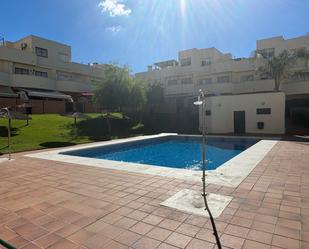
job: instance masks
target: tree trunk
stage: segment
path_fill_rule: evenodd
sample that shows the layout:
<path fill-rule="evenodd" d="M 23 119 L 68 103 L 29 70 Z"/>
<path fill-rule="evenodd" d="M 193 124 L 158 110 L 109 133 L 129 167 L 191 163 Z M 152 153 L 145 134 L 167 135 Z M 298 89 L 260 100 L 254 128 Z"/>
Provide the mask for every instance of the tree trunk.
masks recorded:
<path fill-rule="evenodd" d="M 275 80 L 275 86 L 274 91 L 279 91 L 280 89 L 280 85 L 281 83 L 279 79 L 275 78 L 274 82 Z"/>

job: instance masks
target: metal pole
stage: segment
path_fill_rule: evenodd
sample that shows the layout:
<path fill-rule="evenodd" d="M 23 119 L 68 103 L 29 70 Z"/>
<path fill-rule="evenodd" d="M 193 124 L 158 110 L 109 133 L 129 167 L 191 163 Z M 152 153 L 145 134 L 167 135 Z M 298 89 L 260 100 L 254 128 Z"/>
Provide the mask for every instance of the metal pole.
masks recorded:
<path fill-rule="evenodd" d="M 208 211 L 211 223 L 212 223 L 213 230 L 214 232 L 213 233 L 216 239 L 218 249 L 222 249 L 222 248 L 219 236 L 217 230 L 216 225 L 211 212 L 209 208 L 207 200 L 206 187 L 206 136 L 205 117 L 206 117 L 205 108 L 206 101 L 205 100 L 205 96 L 202 92 L 202 134 L 203 138 L 202 145 L 202 154 L 203 154 L 202 158 L 203 162 L 202 161 L 203 171 L 203 175 L 202 179 L 203 183 L 203 191 L 202 195 L 204 200 L 205 208 Z"/>
<path fill-rule="evenodd" d="M 206 145 L 205 128 L 205 105 L 205 101 L 204 96 L 202 96 L 203 100 L 202 98 L 202 169 L 203 173 L 202 177 L 203 185 L 203 194 L 202 194 L 205 199 L 206 197 L 206 184 L 205 180 L 206 176 Z"/>
<path fill-rule="evenodd" d="M 202 114 L 201 113 L 202 121 L 202 175 L 203 191 L 201 195 L 202 195 L 204 202 L 205 206 L 205 210 L 207 210 L 213 229 L 213 233 L 216 239 L 218 249 L 222 249 L 220 238 L 218 234 L 215 222 L 211 212 L 208 205 L 206 195 L 206 136 L 205 117 L 206 117 L 205 113 L 205 109 L 206 101 L 205 96 L 202 90 L 199 90 L 199 92 L 198 101 L 194 102 L 194 106 L 195 105 L 201 106 L 201 110 Z"/>
<path fill-rule="evenodd" d="M 11 144 L 10 140 L 11 136 L 11 119 L 12 118 L 8 117 L 8 148 L 9 156 L 9 160 L 11 160 Z"/>

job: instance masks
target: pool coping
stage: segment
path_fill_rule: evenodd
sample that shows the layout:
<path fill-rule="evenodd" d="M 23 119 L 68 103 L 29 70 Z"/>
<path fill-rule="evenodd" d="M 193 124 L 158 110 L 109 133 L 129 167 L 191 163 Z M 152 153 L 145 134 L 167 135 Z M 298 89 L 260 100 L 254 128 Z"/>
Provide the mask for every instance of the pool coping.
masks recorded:
<path fill-rule="evenodd" d="M 14 161 L 16 159 L 11 159 L 4 157 L 5 158 L 0 158 L 0 165 L 2 163 Z"/>
<path fill-rule="evenodd" d="M 128 142 L 132 142 L 178 135 L 177 133 L 161 133 L 161 134 L 120 139 L 84 145 L 80 145 L 43 152 L 29 154 L 23 155 L 28 157 L 62 162 L 108 169 L 120 170 L 130 172 L 155 175 L 166 177 L 174 178 L 187 181 L 196 182 L 201 182 L 201 171 L 196 171 L 184 169 L 172 168 L 150 165 L 134 163 L 114 161 L 101 159 L 90 158 L 75 156 L 60 154 L 61 153 L 78 150 L 118 144 Z M 278 142 L 278 138 L 268 138 L 264 139 L 261 140 L 236 156 L 226 162 L 214 170 L 207 171 L 206 182 L 231 187 L 237 187 L 250 173 L 255 167 L 266 155 L 273 147 Z M 259 137 L 229 136 L 212 136 L 207 137 L 232 138 L 239 138 L 244 139 L 257 138 Z"/>

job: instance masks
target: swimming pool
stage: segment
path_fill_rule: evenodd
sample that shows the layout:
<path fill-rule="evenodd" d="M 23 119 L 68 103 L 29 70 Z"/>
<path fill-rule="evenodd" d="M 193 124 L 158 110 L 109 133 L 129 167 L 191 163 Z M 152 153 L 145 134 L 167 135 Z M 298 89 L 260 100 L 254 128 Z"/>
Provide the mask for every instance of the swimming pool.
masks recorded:
<path fill-rule="evenodd" d="M 172 136 L 158 139 L 150 139 L 143 141 L 134 142 L 105 146 L 62 152 L 61 154 L 74 156 L 108 160 L 125 162 L 143 164 L 173 168 L 177 168 L 195 170 L 201 170 L 201 152 L 202 142 L 200 137 L 186 136 Z M 207 141 L 206 150 L 207 170 L 213 170 L 232 158 L 236 156 L 259 141 L 258 139 L 240 138 L 209 138 Z"/>

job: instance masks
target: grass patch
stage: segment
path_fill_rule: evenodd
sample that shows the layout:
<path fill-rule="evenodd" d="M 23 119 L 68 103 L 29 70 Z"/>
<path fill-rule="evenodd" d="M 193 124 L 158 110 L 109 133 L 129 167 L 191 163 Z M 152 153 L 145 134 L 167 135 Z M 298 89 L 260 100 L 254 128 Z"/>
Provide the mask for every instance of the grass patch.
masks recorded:
<path fill-rule="evenodd" d="M 74 118 L 66 117 L 55 114 L 45 114 L 43 115 L 31 115 L 32 120 L 29 121 L 29 126 L 26 126 L 26 121 L 12 120 L 12 151 L 16 152 L 39 149 L 60 147 L 90 142 L 95 141 L 99 141 L 123 137 L 133 136 L 139 134 L 139 129 L 131 129 L 136 125 L 132 120 L 120 119 L 111 120 L 112 128 L 112 134 L 108 134 L 107 124 L 106 119 L 100 114 L 87 114 L 91 118 L 78 120 L 77 127 L 74 127 Z M 7 153 L 7 120 L 2 118 L 0 120 L 0 154 Z M 115 116 L 122 117 L 122 114 L 116 113 Z"/>

